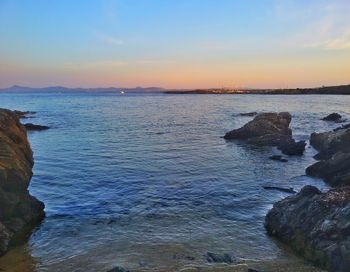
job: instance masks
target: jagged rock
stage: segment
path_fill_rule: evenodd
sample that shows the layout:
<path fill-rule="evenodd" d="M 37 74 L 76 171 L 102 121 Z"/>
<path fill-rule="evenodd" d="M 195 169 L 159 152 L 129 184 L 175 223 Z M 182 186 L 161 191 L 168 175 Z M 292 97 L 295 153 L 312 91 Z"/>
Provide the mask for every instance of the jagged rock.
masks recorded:
<path fill-rule="evenodd" d="M 0 255 L 4 255 L 11 243 L 18 240 L 17 237 L 24 237 L 37 223 L 41 221 L 44 216 L 44 204 L 29 194 L 28 189 L 29 183 L 32 176 L 33 156 L 27 137 L 26 130 L 20 123 L 18 115 L 14 112 L 0 108 Z"/>
<path fill-rule="evenodd" d="M 276 237 L 283 242 L 288 244 L 299 254 L 318 265 L 325 268 L 330 271 L 339 272 L 344 272 L 349 271 L 350 261 L 350 187 L 345 187 L 333 189 L 325 193 L 320 192 L 316 187 L 310 186 L 305 186 L 298 194 L 286 198 L 274 204 L 273 209 L 269 211 L 265 219 L 265 224 L 268 234 Z"/>
<path fill-rule="evenodd" d="M 340 114 L 336 113 L 331 113 L 333 114 L 330 114 L 327 116 L 321 119 L 324 121 L 328 121 L 337 122 L 341 120 L 342 116 Z"/>
<path fill-rule="evenodd" d="M 285 111 L 281 113 L 263 113 L 256 116 L 253 120 L 249 122 L 241 128 L 233 130 L 227 133 L 223 138 L 230 140 L 235 139 L 239 139 L 246 140 L 252 138 L 264 136 L 268 135 L 283 136 L 291 136 L 291 131 L 289 127 L 291 120 L 291 115 Z"/>
<path fill-rule="evenodd" d="M 24 124 L 25 128 L 29 131 L 40 131 L 49 129 L 49 127 L 48 126 L 38 125 L 30 123 L 26 123 L 28 124 Z"/>

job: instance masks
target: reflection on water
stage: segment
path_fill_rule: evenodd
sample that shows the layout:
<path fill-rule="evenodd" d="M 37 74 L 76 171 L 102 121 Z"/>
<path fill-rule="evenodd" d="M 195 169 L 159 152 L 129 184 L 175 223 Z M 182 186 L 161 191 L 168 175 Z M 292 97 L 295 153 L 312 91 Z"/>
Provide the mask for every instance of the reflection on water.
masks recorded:
<path fill-rule="evenodd" d="M 350 97 L 332 96 L 297 96 L 221 95 L 132 95 L 116 96 L 109 94 L 73 94 L 69 95 L 41 94 L 1 94 L 0 106 L 13 109 L 37 111 L 37 117 L 30 122 L 49 125 L 53 128 L 44 132 L 30 134 L 30 139 L 35 155 L 34 175 L 30 189 L 33 194 L 46 203 L 47 218 L 24 247 L 15 248 L 0 260 L 0 267 L 5 271 L 34 271 L 63 271 L 105 271 L 115 266 L 121 266 L 138 271 L 175 271 L 185 267 L 213 267 L 206 262 L 205 254 L 209 251 L 220 254 L 228 253 L 258 269 L 269 271 L 317 271 L 266 235 L 263 225 L 265 214 L 275 202 L 287 196 L 282 192 L 263 190 L 262 186 L 267 185 L 300 188 L 306 184 L 314 184 L 324 190 L 324 182 L 304 176 L 305 168 L 313 162 L 314 149 L 308 148 L 304 157 L 292 157 L 285 165 L 267 159 L 278 150 L 269 147 L 259 148 L 236 142 L 227 142 L 221 138 L 230 129 L 241 126 L 252 118 L 237 116 L 239 112 L 290 111 L 293 116 L 292 126 L 295 139 L 307 139 L 313 131 L 329 130 L 336 125 L 318 120 L 330 112 L 338 112 L 347 116 Z"/>

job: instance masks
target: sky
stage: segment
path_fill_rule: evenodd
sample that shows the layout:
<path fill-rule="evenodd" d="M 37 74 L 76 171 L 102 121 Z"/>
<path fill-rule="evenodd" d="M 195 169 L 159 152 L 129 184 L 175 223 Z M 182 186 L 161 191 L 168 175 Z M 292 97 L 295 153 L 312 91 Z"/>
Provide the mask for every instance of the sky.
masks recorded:
<path fill-rule="evenodd" d="M 19 85 L 35 87 L 55 86 L 78 87 L 114 87 L 157 86 L 167 88 L 279 88 L 350 84 L 350 0 L 344 0 L 73 0 L 0 0 L 0 87 Z"/>

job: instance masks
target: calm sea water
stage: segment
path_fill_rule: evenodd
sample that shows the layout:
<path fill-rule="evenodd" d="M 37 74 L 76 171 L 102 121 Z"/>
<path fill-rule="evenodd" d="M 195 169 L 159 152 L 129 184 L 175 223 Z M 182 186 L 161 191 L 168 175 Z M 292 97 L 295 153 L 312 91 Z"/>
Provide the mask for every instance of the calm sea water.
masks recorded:
<path fill-rule="evenodd" d="M 46 203 L 47 218 L 34 232 L 27 244 L 16 248 L 0 259 L 0 267 L 5 271 L 104 271 L 118 265 L 131 269 L 159 269 L 163 271 L 173 271 L 187 265 L 208 265 L 204 255 L 209 251 L 217 253 L 230 253 L 261 268 L 271 267 L 269 271 L 297 271 L 316 271 L 280 244 L 266 235 L 263 225 L 265 215 L 275 202 L 287 196 L 280 192 L 263 190 L 262 185 L 272 185 L 299 189 L 308 183 L 325 190 L 324 182 L 304 176 L 305 168 L 313 162 L 314 149 L 308 148 L 304 157 L 293 157 L 285 164 L 268 160 L 269 155 L 279 152 L 272 147 L 259 148 L 236 142 L 227 142 L 221 138 L 229 130 L 239 127 L 252 118 L 237 116 L 241 112 L 290 111 L 293 116 L 292 127 L 295 138 L 306 140 L 312 132 L 329 130 L 337 126 L 319 120 L 333 111 L 349 116 L 350 96 L 179 95 L 55 94 L 0 94 L 0 107 L 38 112 L 34 118 L 23 121 L 52 126 L 49 131 L 29 133 L 29 137 L 35 156 L 34 176 L 30 188 L 31 193 Z"/>

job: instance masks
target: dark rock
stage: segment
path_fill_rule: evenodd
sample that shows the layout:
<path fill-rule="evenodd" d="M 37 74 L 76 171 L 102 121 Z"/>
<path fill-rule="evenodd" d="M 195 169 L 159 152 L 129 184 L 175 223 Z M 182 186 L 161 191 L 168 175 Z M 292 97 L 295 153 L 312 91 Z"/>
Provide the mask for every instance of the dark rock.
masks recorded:
<path fill-rule="evenodd" d="M 0 109 L 0 203 L 0 255 L 3 255 L 11 244 L 23 241 L 22 237 L 25 238 L 32 228 L 40 222 L 44 216 L 44 204 L 29 194 L 28 189 L 29 183 L 32 176 L 33 159 L 33 155 L 27 138 L 26 129 L 21 125 L 17 114 L 8 110 Z"/>
<path fill-rule="evenodd" d="M 306 143 L 305 141 L 301 141 L 297 142 L 293 139 L 288 140 L 290 141 L 280 141 L 282 142 L 278 145 L 278 149 L 280 149 L 283 154 L 291 156 L 302 156 L 304 153 L 306 145 Z"/>
<path fill-rule="evenodd" d="M 108 272 L 130 272 L 130 271 L 121 267 L 116 267 L 114 268 L 113 268 L 107 271 Z"/>
<path fill-rule="evenodd" d="M 241 140 L 246 140 L 248 144 L 253 144 L 263 146 L 277 146 L 285 155 L 303 155 L 306 145 L 305 141 L 296 142 L 292 137 L 292 132 L 289 127 L 291 120 L 291 115 L 285 111 L 281 113 L 265 113 L 257 115 L 253 120 L 249 122 L 241 128 L 233 130 L 227 133 L 224 138 L 228 140 L 232 140 L 236 139 Z"/>
<path fill-rule="evenodd" d="M 224 263 L 231 264 L 237 261 L 236 260 L 236 259 L 230 255 L 228 254 L 222 254 L 222 255 L 209 252 L 207 252 L 206 256 L 206 260 L 210 263 Z"/>
<path fill-rule="evenodd" d="M 332 189 L 325 193 L 320 192 L 316 187 L 310 186 L 305 186 L 298 194 L 286 198 L 274 204 L 273 209 L 269 211 L 265 219 L 265 224 L 268 234 L 276 237 L 283 242 L 289 245 L 299 254 L 316 264 L 330 271 L 344 272 L 349 271 L 350 263 L 350 187 L 345 187 Z"/>
<path fill-rule="evenodd" d="M 283 158 L 281 155 L 273 155 L 268 158 L 271 160 L 282 162 L 288 162 L 288 160 Z"/>
<path fill-rule="evenodd" d="M 350 152 L 350 129 L 340 129 L 342 130 L 319 133 L 312 133 L 310 139 L 310 144 L 325 158 L 329 158 L 333 155 L 338 152 L 342 152 L 346 153 Z"/>
<path fill-rule="evenodd" d="M 281 113 L 263 113 L 256 116 L 253 120 L 249 122 L 241 128 L 233 130 L 227 133 L 223 138 L 230 140 L 237 139 L 246 140 L 252 138 L 259 137 L 267 135 L 279 135 L 290 136 L 292 131 L 288 128 L 291 121 L 291 115 L 285 111 Z"/>
<path fill-rule="evenodd" d="M 38 125 L 30 123 L 26 123 L 28 124 L 24 124 L 25 128 L 29 131 L 40 131 L 49 129 L 49 127 L 48 126 Z"/>
<path fill-rule="evenodd" d="M 287 193 L 294 194 L 297 192 L 292 188 L 284 188 L 272 186 L 263 186 L 264 189 L 269 190 L 275 190 Z"/>
<path fill-rule="evenodd" d="M 274 160 L 279 161 L 283 158 L 282 157 L 281 155 L 273 155 L 269 157 L 270 160 Z"/>
<path fill-rule="evenodd" d="M 306 170 L 306 174 L 315 177 L 322 178 L 328 183 L 333 186 L 350 185 L 350 153 L 338 152 L 330 158 L 316 163 L 310 166 Z"/>
<path fill-rule="evenodd" d="M 331 113 L 333 114 L 330 114 L 327 116 L 321 119 L 324 121 L 328 121 L 337 122 L 340 120 L 341 120 L 342 116 L 340 114 L 336 113 Z"/>
<path fill-rule="evenodd" d="M 323 179 L 331 185 L 333 186 L 350 185 L 350 129 L 344 129 L 323 133 L 312 133 L 310 140 L 310 144 L 320 153 L 315 156 L 315 159 L 322 160 L 310 166 L 306 170 L 306 174 Z"/>
<path fill-rule="evenodd" d="M 250 112 L 246 113 L 241 113 L 238 115 L 242 116 L 251 117 L 258 115 L 258 113 L 256 112 Z"/>

